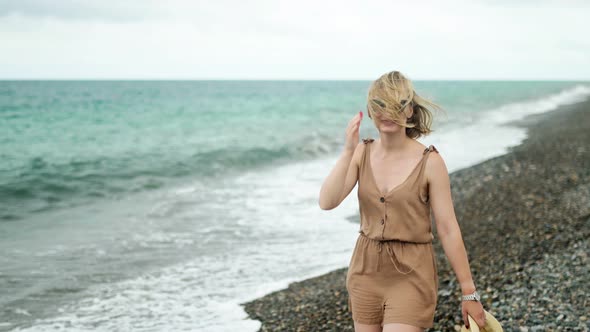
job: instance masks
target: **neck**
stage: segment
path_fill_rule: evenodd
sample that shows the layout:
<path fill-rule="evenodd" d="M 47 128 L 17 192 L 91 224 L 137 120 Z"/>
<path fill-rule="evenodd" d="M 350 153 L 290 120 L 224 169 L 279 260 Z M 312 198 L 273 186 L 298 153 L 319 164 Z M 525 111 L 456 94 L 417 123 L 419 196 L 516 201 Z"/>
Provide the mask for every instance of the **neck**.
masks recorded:
<path fill-rule="evenodd" d="M 381 150 L 387 153 L 397 153 L 403 151 L 407 145 L 408 141 L 412 139 L 406 136 L 405 130 L 394 133 L 387 133 L 379 132 L 380 139 L 379 144 Z"/>

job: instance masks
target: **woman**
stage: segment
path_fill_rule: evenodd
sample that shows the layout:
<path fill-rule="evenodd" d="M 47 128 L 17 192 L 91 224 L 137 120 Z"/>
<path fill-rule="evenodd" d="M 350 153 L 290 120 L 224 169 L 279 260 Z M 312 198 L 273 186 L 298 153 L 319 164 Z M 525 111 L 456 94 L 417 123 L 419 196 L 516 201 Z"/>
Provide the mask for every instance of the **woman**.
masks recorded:
<path fill-rule="evenodd" d="M 320 190 L 319 205 L 325 211 L 337 207 L 359 182 L 358 195 L 361 220 L 359 235 L 350 261 L 346 282 L 349 298 L 349 308 L 353 318 L 355 331 L 360 332 L 384 331 L 413 332 L 432 327 L 437 300 L 438 282 L 436 262 L 432 244 L 431 210 L 435 219 L 438 236 L 460 284 L 462 293 L 462 313 L 465 325 L 469 326 L 467 314 L 473 317 L 480 327 L 485 326 L 485 315 L 473 282 L 463 241 L 453 207 L 448 172 L 444 161 L 434 146 L 425 147 L 415 139 L 431 132 L 432 115 L 430 109 L 437 109 L 437 105 L 417 95 L 410 80 L 396 70 L 382 76 L 371 84 L 368 94 L 367 107 L 368 113 L 379 132 L 379 139 L 365 138 L 359 144 L 359 128 L 362 117 L 361 111 L 348 122 L 345 147 L 332 171 L 325 180 Z"/>

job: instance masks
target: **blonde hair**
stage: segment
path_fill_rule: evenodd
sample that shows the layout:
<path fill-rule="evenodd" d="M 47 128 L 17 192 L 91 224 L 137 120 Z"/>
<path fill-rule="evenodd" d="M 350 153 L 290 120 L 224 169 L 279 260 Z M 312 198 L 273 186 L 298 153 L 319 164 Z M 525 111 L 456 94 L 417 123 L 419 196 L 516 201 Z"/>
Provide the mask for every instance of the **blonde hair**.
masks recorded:
<path fill-rule="evenodd" d="M 377 113 L 382 114 L 399 125 L 406 128 L 406 135 L 414 139 L 429 134 L 433 131 L 431 128 L 433 117 L 432 110 L 443 110 L 440 106 L 418 95 L 415 91 L 411 81 L 398 71 L 392 71 L 381 76 L 371 84 L 368 92 L 367 103 L 367 109 L 369 117 L 375 121 L 371 115 Z M 408 105 L 412 107 L 413 111 L 412 115 L 405 124 L 402 118 L 406 116 L 404 111 Z"/>

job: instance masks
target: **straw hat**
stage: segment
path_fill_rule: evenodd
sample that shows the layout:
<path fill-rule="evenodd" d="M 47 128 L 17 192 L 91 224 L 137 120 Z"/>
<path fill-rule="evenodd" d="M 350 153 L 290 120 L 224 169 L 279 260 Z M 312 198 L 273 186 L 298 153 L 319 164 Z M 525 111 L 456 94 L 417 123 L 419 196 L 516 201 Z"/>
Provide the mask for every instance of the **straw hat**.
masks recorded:
<path fill-rule="evenodd" d="M 464 324 L 461 328 L 461 332 L 503 332 L 503 329 L 501 325 L 493 315 L 488 312 L 489 311 L 484 310 L 485 316 L 486 317 L 485 326 L 480 328 L 475 321 L 469 314 L 468 317 L 470 329 L 466 328 Z"/>

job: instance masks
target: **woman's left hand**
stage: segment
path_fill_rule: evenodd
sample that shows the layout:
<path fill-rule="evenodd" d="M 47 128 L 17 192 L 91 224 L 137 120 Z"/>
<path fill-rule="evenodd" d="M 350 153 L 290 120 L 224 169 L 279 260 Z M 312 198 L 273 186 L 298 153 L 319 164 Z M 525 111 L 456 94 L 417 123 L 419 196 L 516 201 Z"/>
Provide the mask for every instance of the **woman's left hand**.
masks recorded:
<path fill-rule="evenodd" d="M 468 315 L 470 315 L 476 322 L 479 327 L 482 328 L 485 326 L 485 321 L 486 319 L 483 307 L 481 303 L 477 301 L 462 301 L 462 314 L 465 326 L 465 327 L 470 328 L 469 323 Z"/>

